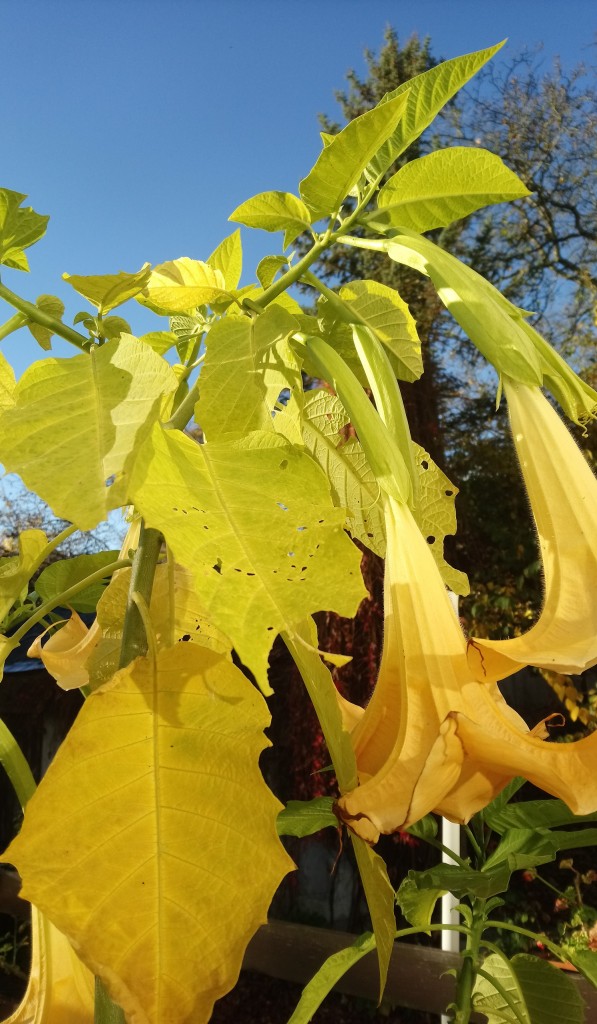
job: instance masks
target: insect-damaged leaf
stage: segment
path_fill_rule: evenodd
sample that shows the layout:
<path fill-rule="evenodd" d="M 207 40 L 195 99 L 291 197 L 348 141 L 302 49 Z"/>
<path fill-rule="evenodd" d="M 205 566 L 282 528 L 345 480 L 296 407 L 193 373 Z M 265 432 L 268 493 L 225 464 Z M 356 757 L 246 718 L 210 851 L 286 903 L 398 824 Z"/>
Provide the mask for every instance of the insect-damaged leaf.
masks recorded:
<path fill-rule="evenodd" d="M 190 643 L 160 651 L 156 663 L 140 658 L 88 699 L 26 811 L 22 831 L 4 856 L 17 866 L 24 881 L 23 892 L 76 946 L 82 959 L 102 980 L 129 1020 L 144 1024 L 206 1024 L 215 1001 L 235 984 L 247 942 L 264 919 L 277 884 L 293 866 L 277 838 L 275 820 L 281 806 L 264 784 L 257 765 L 270 715 L 261 695 L 226 658 Z"/>
<path fill-rule="evenodd" d="M 25 200 L 27 196 L 8 189 L 0 189 L 0 263 L 10 268 L 28 271 L 29 267 L 27 257 L 23 250 L 38 241 L 44 234 L 50 216 L 39 215 L 30 207 L 21 207 L 21 203 Z"/>
<path fill-rule="evenodd" d="M 359 568 L 360 555 L 343 530 L 345 512 L 333 507 L 326 478 L 310 456 L 290 446 L 274 435 L 257 433 L 241 443 L 199 445 L 183 435 L 157 427 L 138 455 L 131 484 L 131 496 L 149 526 L 161 530 L 177 562 L 189 569 L 210 620 L 229 637 L 244 663 L 250 668 L 267 693 L 267 657 L 277 632 L 291 628 L 316 610 L 331 609 L 351 617 L 365 593 Z"/>

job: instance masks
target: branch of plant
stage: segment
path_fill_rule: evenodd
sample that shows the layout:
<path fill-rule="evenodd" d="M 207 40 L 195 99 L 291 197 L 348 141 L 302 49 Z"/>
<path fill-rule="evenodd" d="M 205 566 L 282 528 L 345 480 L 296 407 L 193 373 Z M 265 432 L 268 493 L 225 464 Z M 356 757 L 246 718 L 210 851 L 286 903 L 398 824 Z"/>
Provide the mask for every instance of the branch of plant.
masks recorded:
<path fill-rule="evenodd" d="M 25 315 L 26 319 L 45 327 L 53 333 L 74 345 L 82 351 L 89 352 L 90 339 L 80 334 L 37 306 L 18 296 L 0 282 L 0 297 L 15 308 Z"/>

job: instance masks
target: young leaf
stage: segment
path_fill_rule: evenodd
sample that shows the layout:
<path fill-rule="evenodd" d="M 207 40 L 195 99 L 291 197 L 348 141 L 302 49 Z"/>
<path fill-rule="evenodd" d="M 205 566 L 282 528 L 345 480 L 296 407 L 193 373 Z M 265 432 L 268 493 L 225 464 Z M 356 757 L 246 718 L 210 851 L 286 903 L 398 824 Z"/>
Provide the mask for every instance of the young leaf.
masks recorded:
<path fill-rule="evenodd" d="M 429 928 L 437 901 L 445 894 L 447 890 L 430 888 L 419 889 L 413 879 L 406 876 L 402 881 L 396 893 L 396 902 L 410 925 L 430 934 Z"/>
<path fill-rule="evenodd" d="M 148 281 L 143 291 L 136 295 L 136 300 L 160 315 L 170 316 L 175 314 L 192 312 L 196 307 L 222 300 L 230 300 L 230 295 L 226 288 L 224 277 L 220 270 L 212 268 L 209 264 L 186 257 L 163 263 L 152 270 Z"/>
<path fill-rule="evenodd" d="M 14 370 L 1 351 L 0 354 L 0 414 L 6 409 L 11 409 L 15 402 L 14 395 L 16 384 Z"/>
<path fill-rule="evenodd" d="M 455 147 L 435 152 L 407 163 L 384 185 L 378 196 L 378 210 L 366 218 L 371 225 L 403 227 L 420 233 L 448 225 L 487 205 L 509 201 L 530 195 L 529 191 L 515 173 L 508 169 L 499 157 L 485 150 L 468 147 Z"/>
<path fill-rule="evenodd" d="M 276 836 L 275 821 L 280 805 L 264 784 L 258 764 L 270 718 L 264 699 L 236 667 L 223 657 L 190 643 L 160 651 L 156 663 L 140 658 L 118 673 L 110 685 L 89 697 L 27 809 L 21 832 L 4 856 L 17 866 L 24 883 L 23 891 L 76 946 L 82 959 L 104 982 L 110 994 L 128 1018 L 155 1024 L 207 1023 L 216 1000 L 235 984 L 247 943 L 265 917 L 275 889 L 293 865 Z"/>
<path fill-rule="evenodd" d="M 0 558 L 0 623 L 4 618 L 13 604 L 27 585 L 31 577 L 40 564 L 40 556 L 48 542 L 46 536 L 43 531 L 35 529 L 23 531 L 19 537 L 19 555 Z"/>
<path fill-rule="evenodd" d="M 395 893 L 388 876 L 385 862 L 370 846 L 357 836 L 350 833 L 359 872 L 372 922 L 378 958 L 380 979 L 379 1000 L 381 1002 L 386 983 L 390 960 L 394 944 L 396 925 L 394 906 L 395 902 Z"/>
<path fill-rule="evenodd" d="M 178 563 L 188 568 L 211 620 L 229 637 L 243 662 L 249 667 L 267 693 L 267 656 L 278 631 L 291 628 L 315 610 L 330 608 L 350 617 L 365 593 L 361 577 L 358 552 L 343 531 L 344 512 L 333 507 L 326 478 L 310 456 L 286 444 L 275 435 L 257 433 L 242 443 L 198 445 L 182 434 L 157 427 L 137 456 L 130 489 L 131 497 L 149 525 L 162 531 Z"/>
<path fill-rule="evenodd" d="M 139 340 L 148 346 L 159 355 L 163 355 L 170 350 L 173 346 L 177 344 L 178 339 L 176 334 L 173 329 L 172 331 L 161 331 L 151 332 L 141 336 Z"/>
<path fill-rule="evenodd" d="M 272 283 L 278 271 L 283 267 L 288 266 L 288 258 L 282 255 L 278 256 L 274 255 L 270 255 L 263 258 L 259 263 L 256 270 L 257 277 L 263 289 L 266 289 Z"/>
<path fill-rule="evenodd" d="M 254 430 L 275 431 L 273 415 L 281 392 L 287 388 L 290 392 L 289 402 L 294 410 L 294 420 L 298 419 L 297 400 L 302 397 L 302 383 L 299 363 L 289 342 L 290 336 L 298 329 L 297 321 L 279 306 L 272 305 L 256 318 L 225 318 L 211 328 L 206 340 L 206 355 L 200 378 L 200 398 L 195 408 L 195 417 L 209 441 L 229 440 L 242 437 Z M 300 440 L 298 428 L 292 440 Z"/>
<path fill-rule="evenodd" d="M 339 208 L 351 190 L 358 182 L 366 167 L 380 148 L 393 133 L 406 108 L 408 92 L 380 104 L 354 119 L 325 146 L 309 174 L 300 183 L 300 195 L 311 212 L 311 220 L 333 215 Z"/>
<path fill-rule="evenodd" d="M 471 79 L 480 69 L 504 44 L 505 40 L 492 47 L 461 56 L 443 63 L 411 79 L 389 93 L 382 99 L 380 106 L 402 95 L 408 95 L 404 115 L 385 144 L 371 161 L 368 174 L 372 178 L 384 173 L 398 157 L 429 125 L 443 107 L 467 81 Z"/>
<path fill-rule="evenodd" d="M 368 932 L 359 936 L 352 945 L 330 956 L 304 988 L 297 1006 L 287 1024 L 309 1024 L 318 1008 L 334 986 L 353 965 L 369 952 L 375 948 L 375 936 Z"/>
<path fill-rule="evenodd" d="M 55 562 L 46 567 L 37 579 L 35 586 L 36 591 L 44 601 L 48 601 L 103 567 L 118 559 L 119 552 L 115 550 L 91 554 L 85 554 Z M 95 612 L 97 604 L 108 582 L 107 578 L 82 591 L 69 601 L 69 606 L 82 613 Z"/>
<path fill-rule="evenodd" d="M 137 273 L 129 273 L 122 271 L 115 274 L 86 276 L 71 275 L 63 272 L 62 278 L 73 287 L 76 292 L 84 297 L 98 309 L 98 314 L 102 316 L 108 313 L 113 309 L 134 297 L 147 285 L 151 274 L 151 268 L 149 263 L 145 263 Z"/>
<path fill-rule="evenodd" d="M 294 238 L 309 227 L 312 219 L 309 210 L 302 200 L 290 193 L 278 191 L 268 191 L 257 195 L 246 201 L 236 208 L 228 219 L 252 228 L 260 228 L 270 232 L 283 231 L 291 233 L 287 244 Z"/>
<path fill-rule="evenodd" d="M 320 797 L 307 801 L 290 801 L 278 816 L 276 825 L 279 836 L 289 835 L 301 838 L 315 833 L 326 827 L 338 828 L 339 823 L 333 811 L 333 797 Z"/>
<path fill-rule="evenodd" d="M 583 1024 L 585 1019 L 582 1000 L 575 985 L 565 974 L 539 958 L 528 954 L 518 954 L 508 963 L 500 955 L 492 954 L 483 962 L 483 969 L 488 975 L 495 977 L 509 997 L 509 1001 L 492 986 L 489 978 L 477 977 L 473 997 L 473 1006 L 476 1012 L 487 1015 L 489 1024 L 512 1024 L 514 1013 L 522 1024 Z"/>
<path fill-rule="evenodd" d="M 35 304 L 38 308 L 54 317 L 58 320 L 62 319 L 65 310 L 64 303 L 57 297 L 45 294 L 39 296 L 36 300 Z M 33 321 L 28 321 L 27 326 L 30 332 L 43 350 L 47 351 L 51 349 L 51 340 L 53 333 L 51 329 L 36 323 Z"/>
<path fill-rule="evenodd" d="M 238 287 L 242 271 L 242 246 L 240 230 L 238 229 L 221 241 L 206 261 L 215 271 L 220 272 L 224 281 L 225 288 L 230 291 Z"/>
<path fill-rule="evenodd" d="M 4 411 L 0 417 L 0 448 L 5 469 L 20 475 L 27 486 L 49 504 L 57 516 L 75 523 L 82 530 L 92 529 L 105 517 L 106 511 L 126 502 L 125 472 L 129 469 L 137 443 L 144 437 L 159 414 L 162 397 L 176 390 L 177 380 L 170 366 L 146 345 L 131 336 L 124 336 L 73 358 L 47 359 L 30 365 L 16 386 L 14 407 Z M 111 487 L 105 483 L 113 476 L 119 477 Z"/>
<path fill-rule="evenodd" d="M 6 189 L 0 189 L 0 263 L 10 268 L 28 271 L 29 267 L 27 258 L 23 250 L 38 241 L 45 233 L 49 217 L 35 213 L 31 207 L 22 208 L 21 204 L 28 196 Z"/>

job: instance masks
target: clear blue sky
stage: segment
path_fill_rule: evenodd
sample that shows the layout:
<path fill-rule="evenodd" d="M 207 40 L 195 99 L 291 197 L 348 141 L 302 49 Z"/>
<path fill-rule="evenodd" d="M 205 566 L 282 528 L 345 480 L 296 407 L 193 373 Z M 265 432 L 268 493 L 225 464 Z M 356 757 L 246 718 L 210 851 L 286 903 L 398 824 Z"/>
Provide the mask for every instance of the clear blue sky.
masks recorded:
<path fill-rule="evenodd" d="M 591 0 L 429 0 L 168 0 L 0 0 L 3 87 L 0 185 L 27 193 L 35 210 L 52 215 L 46 237 L 29 251 L 31 275 L 3 270 L 2 281 L 29 299 L 48 291 L 67 301 L 67 317 L 85 305 L 61 279 L 61 272 L 86 274 L 138 269 L 145 260 L 154 264 L 183 255 L 204 259 L 232 228 L 226 217 L 240 201 L 268 188 L 296 191 L 298 180 L 310 169 L 320 148 L 317 113 L 338 114 L 333 91 L 343 86 L 347 68 L 365 73 L 364 48 L 380 49 L 385 25 L 392 24 L 404 42 L 413 32 L 431 36 L 433 53 L 442 60 L 510 38 L 506 56 L 543 42 L 546 69 L 557 53 L 568 66 L 582 59 L 594 62 L 597 9 Z M 256 262 L 266 253 L 279 251 L 278 237 L 242 230 L 246 249 L 245 281 L 253 279 Z M 2 344 L 19 371 L 43 352 L 21 331 Z M 122 310 L 138 334 L 162 323 L 132 302 Z M 71 347 L 58 343 L 54 354 L 75 353 Z"/>

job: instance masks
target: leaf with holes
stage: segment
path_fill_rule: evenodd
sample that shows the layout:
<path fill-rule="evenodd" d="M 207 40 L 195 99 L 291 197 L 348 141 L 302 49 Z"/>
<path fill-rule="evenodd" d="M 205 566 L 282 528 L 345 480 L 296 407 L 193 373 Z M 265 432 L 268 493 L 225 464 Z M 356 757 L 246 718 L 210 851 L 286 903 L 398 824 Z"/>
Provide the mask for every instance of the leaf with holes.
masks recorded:
<path fill-rule="evenodd" d="M 310 456 L 289 445 L 275 435 L 257 433 L 242 443 L 198 445 L 183 435 L 157 427 L 138 453 L 131 483 L 131 497 L 149 525 L 162 531 L 177 562 L 189 569 L 210 620 L 230 638 L 244 663 L 250 668 L 265 691 L 270 692 L 267 683 L 267 658 L 277 632 L 292 629 L 293 625 L 317 610 L 330 609 L 351 617 L 365 593 L 359 567 L 360 555 L 343 530 L 345 511 L 334 508 L 325 476 Z"/>
<path fill-rule="evenodd" d="M 274 890 L 293 865 L 277 838 L 275 820 L 281 806 L 264 784 L 258 765 L 270 716 L 262 696 L 230 661 L 195 644 L 181 644 L 158 653 L 156 665 L 143 657 L 118 673 L 112 682 L 88 698 L 68 736 L 27 807 L 21 832 L 4 856 L 17 867 L 23 880 L 23 893 L 69 938 L 88 967 L 100 977 L 129 1020 L 145 1024 L 207 1024 L 215 1001 L 236 983 L 247 942 L 265 919 Z"/>
<path fill-rule="evenodd" d="M 419 473 L 419 504 L 416 518 L 420 529 L 428 542 L 445 584 L 455 593 L 464 596 L 468 595 L 470 591 L 467 575 L 463 572 L 450 566 L 445 560 L 443 552 L 445 536 L 456 534 L 457 526 L 456 522 L 455 501 L 458 490 L 435 463 L 421 446 L 414 444 L 416 462 Z"/>
<path fill-rule="evenodd" d="M 300 366 L 288 339 L 299 328 L 296 320 L 281 307 L 272 305 L 257 317 L 225 318 L 211 328 L 206 340 L 206 354 L 200 377 L 200 398 L 195 408 L 195 417 L 209 442 L 242 438 L 253 430 L 274 431 L 274 414 L 281 392 L 286 388 L 290 394 L 285 409 L 293 412 L 294 434 L 290 439 L 300 441 L 300 430 L 298 426 L 299 400 L 303 397 Z"/>
<path fill-rule="evenodd" d="M 49 504 L 56 515 L 75 523 L 82 531 L 91 529 L 105 517 L 107 510 L 126 502 L 126 474 L 134 457 L 135 447 L 147 433 L 159 415 L 162 398 L 176 389 L 177 380 L 170 366 L 148 346 L 131 336 L 123 336 L 74 358 L 47 359 L 34 363 L 25 371 L 14 392 L 15 404 L 0 415 L 0 448 L 5 469 L 20 475 L 27 487 Z M 117 478 L 113 485 L 107 484 L 113 476 Z"/>

